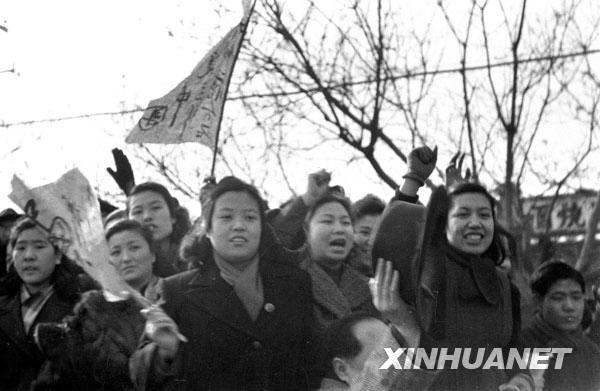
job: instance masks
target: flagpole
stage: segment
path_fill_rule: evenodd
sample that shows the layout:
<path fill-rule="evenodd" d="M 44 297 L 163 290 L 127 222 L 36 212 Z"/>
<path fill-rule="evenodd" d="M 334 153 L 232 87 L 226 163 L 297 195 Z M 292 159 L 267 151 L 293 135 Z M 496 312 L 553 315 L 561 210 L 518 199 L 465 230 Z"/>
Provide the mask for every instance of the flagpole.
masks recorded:
<path fill-rule="evenodd" d="M 226 94 L 227 94 L 237 59 L 242 46 L 243 42 L 250 20 L 252 14 L 257 0 L 254 0 L 250 9 L 247 17 L 245 22 L 242 26 L 242 35 L 239 46 L 234 55 L 233 66 L 231 71 L 226 81 L 225 90 Z M 214 145 L 212 162 L 211 166 L 210 177 L 214 177 L 214 173 L 216 164 L 216 160 L 218 151 L 218 147 L 220 131 L 221 124 L 223 116 L 224 106 L 227 100 L 226 95 L 222 102 L 218 124 L 215 134 L 215 141 Z"/>

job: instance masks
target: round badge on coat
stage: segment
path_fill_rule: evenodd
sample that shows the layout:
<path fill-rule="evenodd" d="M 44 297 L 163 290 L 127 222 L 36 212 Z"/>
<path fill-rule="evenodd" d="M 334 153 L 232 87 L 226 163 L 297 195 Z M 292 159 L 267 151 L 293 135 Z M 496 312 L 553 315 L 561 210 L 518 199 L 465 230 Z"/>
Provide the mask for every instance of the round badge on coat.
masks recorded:
<path fill-rule="evenodd" d="M 270 313 L 274 311 L 275 310 L 275 306 L 271 303 L 266 303 L 264 307 L 265 311 Z"/>

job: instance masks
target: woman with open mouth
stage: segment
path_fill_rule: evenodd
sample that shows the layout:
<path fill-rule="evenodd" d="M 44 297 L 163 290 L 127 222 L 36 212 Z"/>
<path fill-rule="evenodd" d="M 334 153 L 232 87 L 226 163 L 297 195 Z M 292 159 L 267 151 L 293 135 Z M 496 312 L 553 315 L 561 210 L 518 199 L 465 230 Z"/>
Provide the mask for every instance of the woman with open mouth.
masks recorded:
<path fill-rule="evenodd" d="M 288 253 L 276 239 L 265 221 L 266 206 L 255 187 L 233 177 L 225 177 L 215 186 L 203 213 L 201 230 L 186 252 L 197 268 L 164 280 L 162 292 L 163 310 L 154 309 L 147 312 L 146 331 L 148 343 L 135 352 L 131 362 L 132 375 L 139 389 L 176 389 L 197 390 L 306 390 L 308 385 L 308 370 L 314 359 L 311 354 L 312 315 L 310 293 L 310 280 L 306 273 L 289 263 Z"/>
<path fill-rule="evenodd" d="M 520 317 L 519 292 L 499 266 L 503 261 L 505 254 L 500 235 L 502 231 L 497 226 L 495 200 L 483 186 L 475 183 L 464 182 L 453 186 L 447 191 L 443 186 L 435 190 L 430 199 L 426 212 L 426 220 L 419 239 L 420 245 L 402 242 L 408 238 L 413 239 L 420 236 L 396 232 L 394 246 L 415 249 L 416 254 L 405 254 L 402 259 L 415 259 L 413 265 L 392 260 L 398 273 L 404 275 L 404 281 L 417 283 L 407 288 L 401 286 L 401 299 L 417 309 L 418 326 L 413 330 L 415 322 L 403 322 L 410 326 L 403 332 L 406 339 L 418 342 L 411 345 L 427 349 L 444 347 L 449 349 L 449 355 L 456 349 L 470 348 L 474 352 L 481 348 L 487 349 L 517 347 L 520 330 Z M 533 378 L 526 373 L 501 369 L 467 369 L 460 364 L 451 370 L 448 362 L 429 390 L 482 390 L 514 389 L 533 390 Z M 382 226 L 394 226 L 387 220 L 393 217 L 392 209 L 406 207 L 398 203 L 383 217 Z M 403 318 L 414 316 L 404 312 L 395 323 L 402 324 Z M 406 230 L 417 224 L 407 221 L 405 227 L 395 226 Z M 383 311 L 389 317 L 393 317 L 392 311 Z M 470 357 L 469 363 L 476 361 L 476 357 Z M 379 276 L 378 281 L 387 281 Z M 394 236 L 387 232 L 387 238 Z M 397 309 L 406 305 L 396 305 Z"/>
<path fill-rule="evenodd" d="M 27 218 L 20 218 L 12 229 L 9 242 L 12 249 L 12 261 L 8 273 L 0 282 L 0 358 L 0 389 L 5 390 L 29 390 L 45 360 L 44 356 L 36 345 L 34 336 L 37 326 L 42 322 L 57 322 L 70 313 L 80 296 L 81 290 L 78 275 L 83 271 L 71 261 L 62 255 L 59 249 L 50 242 L 48 233 L 43 230 L 33 221 Z"/>
<path fill-rule="evenodd" d="M 350 202 L 347 198 L 333 194 L 326 194 L 315 202 L 308 211 L 305 219 L 304 228 L 306 235 L 306 243 L 303 250 L 304 254 L 300 263 L 300 267 L 308 272 L 312 281 L 312 298 L 315 317 L 316 334 L 320 334 L 330 323 L 358 311 L 378 313 L 374 307 L 366 278 L 350 266 L 349 258 L 356 255 L 354 244 L 354 234 Z"/>

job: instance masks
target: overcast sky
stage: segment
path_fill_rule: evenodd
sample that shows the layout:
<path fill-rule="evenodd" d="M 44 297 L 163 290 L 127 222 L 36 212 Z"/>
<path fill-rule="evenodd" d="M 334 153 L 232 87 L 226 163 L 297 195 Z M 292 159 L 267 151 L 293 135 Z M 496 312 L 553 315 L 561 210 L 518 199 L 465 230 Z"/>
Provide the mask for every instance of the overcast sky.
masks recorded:
<path fill-rule="evenodd" d="M 0 30 L 0 71 L 10 70 L 14 66 L 15 72 L 0 72 L 0 121 L 7 123 L 135 108 L 165 94 L 187 75 L 213 43 L 217 42 L 241 17 L 241 1 L 233 0 L 223 3 L 233 11 L 217 14 L 216 1 L 161 1 L 133 0 L 79 1 L 57 0 L 49 1 L 7 0 L 0 5 L 0 22 L 8 31 Z M 114 116 L 0 128 L 0 210 L 11 203 L 3 196 L 10 192 L 10 178 L 16 173 L 33 185 L 42 184 L 59 176 L 69 168 L 77 165 L 93 184 L 117 192 L 116 186 L 104 171 L 105 167 L 112 164 L 111 147 L 124 147 L 124 138 L 140 114 L 126 116 Z M 366 187 L 385 198 L 392 193 L 384 185 L 376 185 L 372 171 L 364 164 L 357 166 L 358 172 L 344 172 L 340 163 L 337 175 L 338 181 L 349 187 L 354 198 L 361 196 Z M 332 162 L 308 160 L 291 175 L 292 184 L 299 191 L 303 191 L 305 174 Z M 270 191 L 278 201 L 286 198 L 287 188 L 282 185 L 280 191 Z M 198 152 L 207 162 L 211 152 L 198 146 Z M 198 164 L 205 171 L 209 163 Z"/>

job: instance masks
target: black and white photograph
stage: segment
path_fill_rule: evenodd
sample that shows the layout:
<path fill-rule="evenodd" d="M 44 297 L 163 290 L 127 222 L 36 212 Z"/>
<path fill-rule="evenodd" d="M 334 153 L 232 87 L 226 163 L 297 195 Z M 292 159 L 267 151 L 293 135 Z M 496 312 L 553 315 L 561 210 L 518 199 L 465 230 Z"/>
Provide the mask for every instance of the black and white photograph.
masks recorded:
<path fill-rule="evenodd" d="M 595 0 L 225 0 L 54 0 L 6 0 L 0 4 L 0 391 L 224 390 L 279 391 L 600 391 L 600 4 Z"/>

